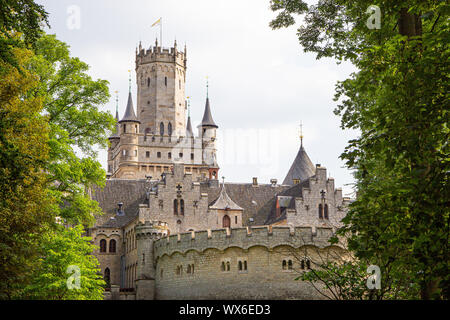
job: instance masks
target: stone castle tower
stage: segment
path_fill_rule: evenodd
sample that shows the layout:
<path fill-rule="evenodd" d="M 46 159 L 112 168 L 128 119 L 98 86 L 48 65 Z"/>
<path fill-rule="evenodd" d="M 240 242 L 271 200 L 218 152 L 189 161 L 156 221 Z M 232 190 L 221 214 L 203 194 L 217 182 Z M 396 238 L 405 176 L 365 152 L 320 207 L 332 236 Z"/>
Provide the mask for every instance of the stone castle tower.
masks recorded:
<path fill-rule="evenodd" d="M 161 48 L 156 40 L 155 46 L 145 50 L 140 43 L 139 48 L 136 52 L 137 114 L 135 112 L 131 90 L 131 81 L 126 110 L 124 116 L 120 119 L 116 110 L 116 118 L 118 122 L 115 132 L 110 138 L 110 147 L 108 151 L 108 178 L 135 179 L 142 179 L 150 176 L 157 177 L 173 170 L 174 163 L 185 164 L 185 173 L 191 173 L 195 181 L 208 181 L 217 184 L 219 166 L 216 160 L 216 131 L 218 127 L 213 120 L 209 98 L 207 93 L 204 115 L 202 122 L 198 128 L 198 136 L 194 136 L 190 116 L 186 117 L 187 102 L 185 96 L 185 86 L 187 63 L 187 51 L 185 46 L 184 51 L 178 51 L 176 40 L 171 49 Z"/>

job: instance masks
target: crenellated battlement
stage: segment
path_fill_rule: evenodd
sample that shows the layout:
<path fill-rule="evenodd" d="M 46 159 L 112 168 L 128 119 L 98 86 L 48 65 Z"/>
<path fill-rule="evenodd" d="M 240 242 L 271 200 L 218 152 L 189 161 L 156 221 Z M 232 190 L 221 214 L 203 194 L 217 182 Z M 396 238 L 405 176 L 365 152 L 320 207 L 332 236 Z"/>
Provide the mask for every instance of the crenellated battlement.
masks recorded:
<path fill-rule="evenodd" d="M 169 63 L 174 62 L 185 67 L 186 65 L 186 52 L 180 51 L 177 48 L 175 43 L 174 47 L 166 48 L 156 45 L 151 47 L 147 50 L 141 47 L 136 54 L 136 68 L 138 65 L 157 62 L 165 62 Z"/>
<path fill-rule="evenodd" d="M 304 246 L 315 246 L 320 248 L 324 248 L 331 245 L 328 241 L 333 235 L 333 230 L 330 228 L 321 228 L 282 226 L 256 226 L 252 227 L 241 228 L 194 231 L 167 236 L 155 241 L 154 246 L 156 259 L 165 255 L 171 255 L 176 252 L 183 254 L 191 250 L 202 252 L 208 249 L 215 249 L 223 251 L 231 247 L 237 247 L 245 250 L 255 246 L 262 246 L 268 248 L 269 250 L 282 245 L 298 248 Z"/>

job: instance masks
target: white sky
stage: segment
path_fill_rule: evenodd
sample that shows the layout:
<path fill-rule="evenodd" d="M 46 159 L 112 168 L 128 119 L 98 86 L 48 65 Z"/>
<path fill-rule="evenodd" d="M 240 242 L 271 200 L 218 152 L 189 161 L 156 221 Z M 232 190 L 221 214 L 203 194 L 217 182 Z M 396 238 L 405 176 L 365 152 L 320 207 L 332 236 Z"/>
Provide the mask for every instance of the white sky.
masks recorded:
<path fill-rule="evenodd" d="M 51 33 L 70 45 L 72 54 L 90 65 L 90 73 L 93 78 L 107 79 L 110 83 L 111 100 L 103 109 L 115 112 L 114 90 L 118 90 L 120 99 L 119 112 L 121 117 L 125 109 L 128 89 L 128 69 L 133 70 L 133 99 L 136 107 L 136 90 L 134 70 L 135 49 L 141 39 L 144 48 L 150 47 L 159 35 L 159 27 L 150 27 L 159 17 L 163 17 L 163 46 L 172 46 L 176 37 L 179 49 L 187 45 L 187 95 L 191 97 L 191 114 L 194 128 L 200 123 L 203 114 L 206 94 L 205 79 L 209 75 L 210 86 L 209 91 L 213 118 L 219 126 L 218 138 L 218 159 L 221 170 L 219 176 L 225 176 L 227 182 L 251 182 L 252 177 L 258 177 L 259 183 L 269 183 L 270 178 L 277 178 L 281 184 L 299 149 L 299 124 L 303 122 L 304 146 L 313 163 L 319 163 L 327 168 L 337 187 L 342 187 L 347 195 L 351 193 L 352 176 L 338 157 L 343 152 L 348 140 L 356 136 L 354 132 L 340 130 L 340 118 L 332 114 L 336 104 L 333 100 L 335 82 L 345 79 L 354 68 L 348 64 L 337 65 L 332 59 L 316 60 L 314 54 L 304 53 L 296 37 L 296 27 L 274 31 L 269 28 L 269 23 L 275 15 L 269 8 L 269 0 L 125 0 L 38 0 L 50 14 Z M 100 150 L 99 160 L 106 169 L 106 150 Z M 77 21 L 76 13 L 78 9 L 80 14 Z"/>

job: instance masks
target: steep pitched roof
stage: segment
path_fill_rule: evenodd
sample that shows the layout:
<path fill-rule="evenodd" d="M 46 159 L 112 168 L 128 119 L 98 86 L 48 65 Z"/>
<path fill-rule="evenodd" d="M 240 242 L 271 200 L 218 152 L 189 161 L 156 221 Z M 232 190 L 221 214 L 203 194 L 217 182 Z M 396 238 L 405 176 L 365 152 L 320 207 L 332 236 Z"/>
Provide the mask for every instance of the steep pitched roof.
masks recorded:
<path fill-rule="evenodd" d="M 116 117 L 115 115 L 116 123 L 116 127 L 112 134 L 109 138 L 109 139 L 120 138 L 119 133 L 119 117 L 118 110 L 116 110 Z"/>
<path fill-rule="evenodd" d="M 237 205 L 244 209 L 242 216 L 243 225 L 248 225 L 250 217 L 254 219 L 253 225 L 262 225 L 267 218 L 269 208 L 265 207 L 266 202 L 281 192 L 288 189 L 290 187 L 279 185 L 273 186 L 270 184 L 260 184 L 256 187 L 251 184 L 253 183 L 226 183 L 227 194 L 230 196 Z M 208 200 L 211 205 L 219 197 L 221 188 L 211 188 L 206 184 L 201 183 L 201 191 L 208 194 Z"/>
<path fill-rule="evenodd" d="M 186 131 L 186 135 L 187 137 L 191 137 L 193 136 L 193 132 L 191 123 L 191 119 L 189 115 L 188 117 Z"/>
<path fill-rule="evenodd" d="M 283 182 L 284 185 L 294 185 L 293 179 L 298 179 L 302 181 L 307 179 L 315 174 L 315 168 L 309 157 L 306 152 L 302 143 L 300 149 L 297 154 L 297 155 L 288 172 Z"/>
<path fill-rule="evenodd" d="M 210 106 L 209 98 L 207 96 L 206 102 L 205 109 L 201 125 L 199 126 L 206 127 L 213 127 L 218 128 L 218 127 L 215 123 L 212 117 Z"/>
<path fill-rule="evenodd" d="M 222 184 L 221 191 L 219 197 L 214 201 L 215 202 L 208 207 L 211 209 L 227 210 L 225 209 L 233 210 L 243 210 L 243 208 L 242 208 L 235 203 L 228 195 L 224 184 Z"/>
<path fill-rule="evenodd" d="M 138 216 L 139 204 L 145 203 L 146 199 L 146 191 L 145 193 L 146 180 L 107 179 L 104 188 L 96 187 L 90 190 L 90 195 L 92 199 L 98 202 L 104 214 L 97 218 L 96 225 L 98 227 L 121 227 L 126 225 Z M 123 207 L 124 215 L 117 215 L 118 203 L 123 203 Z"/>
<path fill-rule="evenodd" d="M 131 90 L 129 93 L 127 105 L 125 113 L 123 117 L 119 122 L 131 121 L 134 122 L 140 122 L 137 118 L 135 113 L 133 104 Z"/>

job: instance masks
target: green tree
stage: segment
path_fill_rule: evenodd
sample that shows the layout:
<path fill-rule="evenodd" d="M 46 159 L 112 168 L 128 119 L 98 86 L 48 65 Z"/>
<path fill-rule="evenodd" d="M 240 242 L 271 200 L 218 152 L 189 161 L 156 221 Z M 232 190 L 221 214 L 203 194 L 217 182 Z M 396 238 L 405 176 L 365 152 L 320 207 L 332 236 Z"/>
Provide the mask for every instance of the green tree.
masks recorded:
<path fill-rule="evenodd" d="M 18 69 L 19 64 L 15 57 L 13 47 L 32 47 L 36 40 L 40 35 L 40 30 L 42 25 L 48 25 L 47 13 L 42 6 L 37 4 L 32 0 L 0 0 L 0 61 L 8 65 L 12 65 Z M 21 35 L 22 39 L 18 39 L 17 35 Z M 3 63 L 0 68 L 4 67 Z"/>
<path fill-rule="evenodd" d="M 358 129 L 362 135 L 350 142 L 342 156 L 348 167 L 355 170 L 357 199 L 351 206 L 340 234 L 349 237 L 349 247 L 358 258 L 379 265 L 383 274 L 399 279 L 405 275 L 420 288 L 420 298 L 449 298 L 450 277 L 449 266 L 449 195 L 448 176 L 449 168 L 449 101 L 448 97 L 449 87 L 449 5 L 447 1 L 432 0 L 379 1 L 322 0 L 311 6 L 300 0 L 284 1 L 273 0 L 270 7 L 279 14 L 270 24 L 274 29 L 295 25 L 295 16 L 304 15 L 297 34 L 305 51 L 316 52 L 317 58 L 334 57 L 338 61 L 349 60 L 359 69 L 350 78 L 337 84 L 336 100 L 340 102 L 335 112 L 342 117 L 342 128 Z M 370 14 L 366 11 L 373 4 L 381 9 L 381 29 L 369 29 L 367 24 Z"/>
<path fill-rule="evenodd" d="M 70 56 L 69 47 L 64 43 L 56 39 L 55 35 L 42 35 L 35 44 L 35 55 L 30 69 L 40 77 L 39 87 L 32 91 L 32 95 L 43 99 L 45 111 L 48 115 L 51 130 L 49 143 L 50 147 L 50 160 L 46 168 L 49 175 L 49 184 L 54 196 L 58 199 L 61 205 L 58 215 L 69 223 L 91 225 L 94 220 L 94 216 L 101 213 L 98 203 L 91 200 L 87 191 L 92 185 L 104 186 L 106 174 L 96 159 L 97 153 L 95 147 L 107 147 L 108 137 L 115 124 L 115 120 L 111 114 L 100 110 L 99 106 L 107 102 L 110 97 L 107 80 L 93 80 L 87 73 L 89 66 L 77 58 Z"/>
<path fill-rule="evenodd" d="M 24 69 L 19 70 L 5 62 L 0 61 L 0 204 L 0 299 L 11 298 L 27 282 L 30 270 L 36 262 L 39 236 L 43 231 L 45 225 L 52 222 L 52 201 L 46 186 L 46 176 L 42 169 L 49 158 L 49 149 L 47 144 L 49 129 L 46 117 L 40 115 L 42 108 L 42 99 L 34 97 L 27 97 L 26 92 L 37 85 L 37 78 Z M 33 53 L 25 49 L 13 48 L 12 53 L 19 66 L 29 63 Z"/>
<path fill-rule="evenodd" d="M 73 228 L 69 228 L 62 226 L 57 227 L 53 232 L 46 233 L 41 244 L 41 256 L 38 266 L 31 277 L 32 281 L 21 293 L 20 298 L 28 299 L 51 300 L 102 300 L 105 282 L 102 278 L 97 259 L 92 254 L 95 246 L 91 244 L 91 238 L 83 236 L 84 229 L 80 225 Z M 79 282 L 75 279 L 79 275 Z"/>

